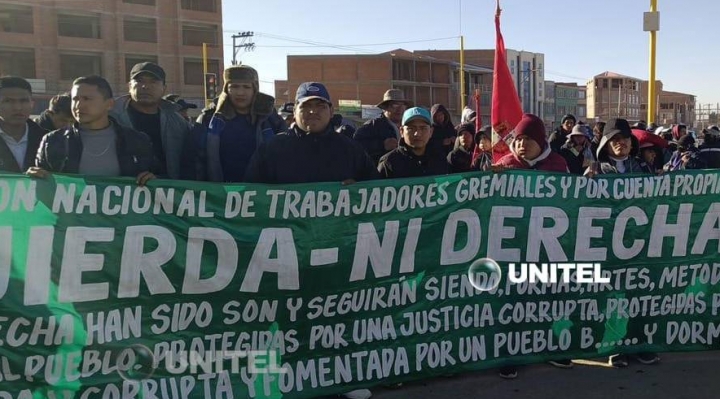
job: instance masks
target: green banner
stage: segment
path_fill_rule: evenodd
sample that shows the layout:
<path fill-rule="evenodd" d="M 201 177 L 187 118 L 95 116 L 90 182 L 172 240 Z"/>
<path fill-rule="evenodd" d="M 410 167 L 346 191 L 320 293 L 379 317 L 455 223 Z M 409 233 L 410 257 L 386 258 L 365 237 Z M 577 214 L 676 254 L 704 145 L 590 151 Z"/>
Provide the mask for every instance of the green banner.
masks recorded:
<path fill-rule="evenodd" d="M 496 174 L 482 173 L 353 184 L 261 185 L 227 185 L 153 180 L 149 187 L 137 187 L 131 180 L 55 176 L 45 181 L 14 175 L 0 175 L 0 399 L 14 398 L 289 398 L 307 398 L 461 372 L 566 358 L 595 358 L 617 353 L 720 350 L 720 172 L 700 171 L 649 177 L 635 176 L 590 179 L 568 175 L 513 171 Z M 521 277 L 538 278 L 557 270 L 571 282 L 516 281 Z M 562 267 L 572 264 L 593 264 L 591 275 Z M 609 282 L 577 282 L 590 275 Z"/>

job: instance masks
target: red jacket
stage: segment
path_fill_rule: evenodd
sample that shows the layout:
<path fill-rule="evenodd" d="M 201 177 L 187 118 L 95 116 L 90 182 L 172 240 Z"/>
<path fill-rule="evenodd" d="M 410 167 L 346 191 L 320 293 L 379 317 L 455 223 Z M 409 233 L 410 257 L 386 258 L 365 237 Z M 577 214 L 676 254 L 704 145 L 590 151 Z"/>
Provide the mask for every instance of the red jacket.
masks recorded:
<path fill-rule="evenodd" d="M 511 152 L 499 160 L 497 164 L 505 167 L 509 169 L 529 169 L 552 172 L 568 173 L 568 168 L 565 159 L 559 154 L 553 151 L 552 152 L 549 147 L 537 158 L 541 158 L 540 161 L 531 166 L 524 160 L 520 158 Z"/>

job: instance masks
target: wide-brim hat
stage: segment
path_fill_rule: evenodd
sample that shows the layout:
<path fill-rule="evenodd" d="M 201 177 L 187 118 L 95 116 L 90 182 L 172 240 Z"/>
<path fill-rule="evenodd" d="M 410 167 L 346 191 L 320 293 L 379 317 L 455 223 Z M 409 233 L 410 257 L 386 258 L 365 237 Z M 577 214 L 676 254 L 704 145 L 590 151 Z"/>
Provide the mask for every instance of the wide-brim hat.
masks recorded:
<path fill-rule="evenodd" d="M 400 102 L 405 104 L 408 109 L 414 106 L 413 102 L 405 98 L 404 91 L 397 89 L 390 89 L 385 92 L 383 96 L 383 101 L 375 106 L 381 109 L 385 109 L 390 102 Z"/>

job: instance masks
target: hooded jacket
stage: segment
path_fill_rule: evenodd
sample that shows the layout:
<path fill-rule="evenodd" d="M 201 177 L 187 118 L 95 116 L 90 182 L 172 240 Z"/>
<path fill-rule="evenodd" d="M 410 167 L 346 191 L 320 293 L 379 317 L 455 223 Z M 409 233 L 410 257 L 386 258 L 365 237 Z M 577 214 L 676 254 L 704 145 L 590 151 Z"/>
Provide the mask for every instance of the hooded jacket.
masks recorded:
<path fill-rule="evenodd" d="M 576 175 L 582 175 L 585 169 L 584 164 L 588 161 L 595 161 L 595 157 L 592 153 L 590 139 L 583 130 L 583 127 L 576 125 L 573 129 L 572 133 L 568 135 L 566 141 L 561 148 L 559 153 L 565 160 L 567 164 L 569 172 Z M 579 151 L 575 148 L 572 137 L 579 134 L 586 138 L 586 145 Z"/>
<path fill-rule="evenodd" d="M 436 113 L 444 114 L 444 122 L 440 124 L 433 122 L 433 134 L 429 142 L 429 145 L 443 150 L 445 154 L 446 154 L 453 150 L 454 142 L 447 146 L 443 145 L 443 141 L 449 138 L 454 139 L 457 137 L 456 130 L 452 122 L 451 115 L 443 104 L 436 104 L 431 107 L 431 117 L 434 122 Z"/>
<path fill-rule="evenodd" d="M 218 109 L 217 105 L 206 108 L 198 119 L 201 125 L 205 128 L 206 138 L 204 157 L 206 168 L 207 180 L 217 182 L 225 182 L 220 155 L 220 149 L 221 135 L 225 132 L 225 128 L 230 120 L 236 116 L 235 111 L 229 112 L 230 103 L 228 98 L 223 104 L 222 109 Z M 276 134 L 286 131 L 287 126 L 280 116 L 274 110 L 274 98 L 263 93 L 257 93 L 252 105 L 251 118 L 255 127 L 255 136 L 256 150 L 265 142 L 274 138 Z M 243 161 L 249 164 L 251 157 Z"/>
<path fill-rule="evenodd" d="M 378 175 L 375 165 L 360 144 L 336 132 L 330 123 L 324 133 L 310 134 L 293 125 L 287 132 L 279 134 L 272 140 L 263 143 L 253 155 L 245 177 L 246 182 L 273 184 L 287 184 L 321 182 L 341 182 L 348 179 L 359 181 L 377 179 Z"/>
<path fill-rule="evenodd" d="M 72 126 L 50 132 L 43 137 L 38 150 L 35 165 L 50 172 L 75 174 L 79 173 L 81 159 L 83 147 L 77 123 Z M 119 124 L 114 119 L 110 118 L 110 123 L 114 127 L 116 135 L 116 149 L 121 175 L 127 177 L 136 177 L 143 172 L 151 171 L 154 160 L 154 156 L 151 139 L 145 134 L 128 127 Z"/>
<path fill-rule="evenodd" d="M 449 164 L 451 173 L 461 173 L 471 171 L 473 152 L 475 145 L 475 142 L 472 149 L 468 150 L 460 143 L 460 137 L 456 138 L 454 148 L 447 156 L 447 163 Z"/>
<path fill-rule="evenodd" d="M 620 172 L 615 161 L 610 158 L 608 154 L 607 146 L 610 140 L 607 136 L 603 136 L 597 150 L 597 156 L 598 168 L 597 173 L 602 174 L 614 174 L 645 173 L 645 167 L 639 163 L 636 157 L 639 151 L 639 144 L 637 139 L 634 135 L 630 134 L 631 144 L 631 150 L 627 158 L 622 161 L 624 168 L 624 172 Z"/>
<path fill-rule="evenodd" d="M 153 172 L 164 169 L 167 176 L 157 176 L 173 179 L 197 180 L 198 160 L 197 149 L 194 142 L 191 124 L 178 113 L 180 106 L 167 100 L 161 99 L 159 104 L 161 136 L 165 157 L 165 163 L 164 167 L 153 166 Z M 128 109 L 131 99 L 131 95 L 125 95 L 115 100 L 115 105 L 110 115 L 118 124 L 134 129 Z"/>
<path fill-rule="evenodd" d="M 35 165 L 35 160 L 42 138 L 48 132 L 36 123 L 30 120 L 27 120 L 27 147 L 24 159 L 23 165 L 19 165 L 4 140 L 0 137 L 0 171 L 16 173 L 23 173 L 30 167 Z"/>

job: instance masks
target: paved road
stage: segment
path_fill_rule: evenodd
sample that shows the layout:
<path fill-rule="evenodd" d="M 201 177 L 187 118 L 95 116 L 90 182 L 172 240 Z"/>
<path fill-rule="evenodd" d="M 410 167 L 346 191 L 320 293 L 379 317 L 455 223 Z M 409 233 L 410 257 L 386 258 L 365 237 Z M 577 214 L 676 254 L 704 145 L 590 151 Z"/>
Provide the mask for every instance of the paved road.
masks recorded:
<path fill-rule="evenodd" d="M 662 363 L 648 366 L 633 362 L 625 369 L 608 368 L 601 358 L 596 361 L 582 361 L 570 370 L 557 369 L 549 365 L 534 365 L 521 368 L 517 380 L 503 380 L 491 371 L 472 373 L 451 378 L 441 378 L 406 384 L 397 390 L 373 389 L 373 399 L 453 399 L 457 398 L 500 399 L 562 399 L 566 398 L 605 399 L 720 399 L 720 351 L 662 354 Z"/>

